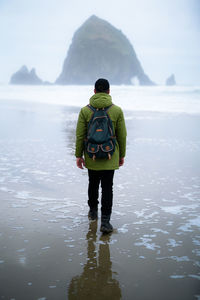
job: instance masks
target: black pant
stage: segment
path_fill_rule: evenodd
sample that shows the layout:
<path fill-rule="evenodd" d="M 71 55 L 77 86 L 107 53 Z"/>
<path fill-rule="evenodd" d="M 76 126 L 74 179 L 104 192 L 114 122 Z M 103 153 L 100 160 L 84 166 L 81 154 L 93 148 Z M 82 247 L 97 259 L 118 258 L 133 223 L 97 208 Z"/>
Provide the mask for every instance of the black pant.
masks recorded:
<path fill-rule="evenodd" d="M 102 192 L 101 205 L 101 209 L 102 215 L 110 215 L 112 211 L 113 197 L 113 184 L 114 170 L 104 170 L 102 171 L 88 170 L 89 181 L 88 192 L 88 198 L 89 196 L 88 204 L 90 208 L 96 208 L 98 205 L 99 187 L 100 181 L 101 183 Z"/>

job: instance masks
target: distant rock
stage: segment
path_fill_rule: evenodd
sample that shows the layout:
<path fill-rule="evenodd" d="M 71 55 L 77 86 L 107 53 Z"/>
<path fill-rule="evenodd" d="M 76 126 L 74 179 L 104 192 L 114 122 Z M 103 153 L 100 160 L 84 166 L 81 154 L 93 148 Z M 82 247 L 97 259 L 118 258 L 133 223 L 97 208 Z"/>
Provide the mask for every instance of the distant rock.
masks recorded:
<path fill-rule="evenodd" d="M 171 76 L 166 79 L 166 84 L 167 86 L 171 86 L 176 85 L 175 77 L 173 73 Z"/>
<path fill-rule="evenodd" d="M 43 83 L 43 82 L 36 74 L 36 72 L 34 68 L 29 72 L 27 67 L 24 64 L 17 72 L 12 75 L 10 80 L 10 84 L 15 84 L 32 85 L 42 85 Z"/>
<path fill-rule="evenodd" d="M 76 31 L 73 37 L 72 42 L 68 51 L 67 56 L 64 62 L 62 71 L 60 75 L 56 80 L 56 84 L 60 84 L 64 85 L 71 84 L 93 84 L 95 80 L 101 77 L 107 78 L 111 84 L 131 84 L 136 78 L 138 80 L 140 85 L 154 85 L 154 84 L 145 73 L 137 57 L 133 47 L 125 35 L 119 30 L 106 21 L 99 18 L 93 15 Z"/>
<path fill-rule="evenodd" d="M 44 81 L 43 84 L 44 85 L 52 85 L 54 84 L 48 81 Z"/>

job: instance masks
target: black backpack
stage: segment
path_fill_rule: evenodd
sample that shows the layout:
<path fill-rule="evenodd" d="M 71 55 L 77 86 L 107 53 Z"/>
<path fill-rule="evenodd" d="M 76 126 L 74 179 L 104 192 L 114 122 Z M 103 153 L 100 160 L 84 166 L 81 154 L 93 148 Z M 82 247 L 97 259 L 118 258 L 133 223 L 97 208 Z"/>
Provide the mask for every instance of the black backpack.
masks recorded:
<path fill-rule="evenodd" d="M 112 121 L 107 113 L 110 108 L 113 104 L 111 106 L 104 108 L 100 109 L 96 108 L 90 105 L 86 105 L 93 113 L 88 125 L 87 137 L 85 141 L 85 147 L 87 154 L 88 152 L 89 157 L 95 160 L 95 158 L 106 158 L 110 159 L 113 154 L 115 150 L 116 139 L 114 135 Z"/>

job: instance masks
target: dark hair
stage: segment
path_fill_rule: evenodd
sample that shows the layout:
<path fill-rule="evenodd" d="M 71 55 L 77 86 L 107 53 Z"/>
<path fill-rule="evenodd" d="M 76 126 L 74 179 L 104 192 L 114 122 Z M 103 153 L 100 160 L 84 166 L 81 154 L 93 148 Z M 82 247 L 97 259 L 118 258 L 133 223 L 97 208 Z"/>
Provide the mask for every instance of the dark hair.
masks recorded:
<path fill-rule="evenodd" d="M 110 87 L 108 80 L 101 78 L 99 79 L 95 82 L 95 89 L 97 93 L 100 92 L 108 92 L 108 91 Z"/>

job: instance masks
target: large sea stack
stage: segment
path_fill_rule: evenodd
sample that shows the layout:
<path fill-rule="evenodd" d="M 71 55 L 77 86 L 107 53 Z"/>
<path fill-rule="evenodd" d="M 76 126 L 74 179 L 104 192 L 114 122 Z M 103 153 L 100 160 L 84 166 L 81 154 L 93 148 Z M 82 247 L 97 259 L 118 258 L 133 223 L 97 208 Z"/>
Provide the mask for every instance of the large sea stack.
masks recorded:
<path fill-rule="evenodd" d="M 68 51 L 67 56 L 64 62 L 62 71 L 55 84 L 69 85 L 70 84 L 93 84 L 97 78 L 107 78 L 111 84 L 132 84 L 134 78 L 138 79 L 140 85 L 155 85 L 144 72 L 142 67 L 131 44 L 124 34 L 109 23 L 93 15 L 76 31 L 73 37 L 72 42 Z"/>

